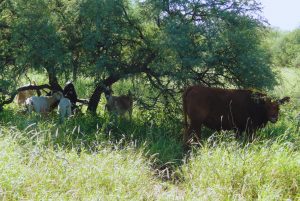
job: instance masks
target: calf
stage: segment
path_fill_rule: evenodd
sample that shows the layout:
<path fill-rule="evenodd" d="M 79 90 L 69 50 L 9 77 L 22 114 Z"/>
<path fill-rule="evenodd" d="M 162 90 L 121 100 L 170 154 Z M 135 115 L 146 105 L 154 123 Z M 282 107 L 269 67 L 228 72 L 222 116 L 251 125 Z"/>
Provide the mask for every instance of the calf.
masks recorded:
<path fill-rule="evenodd" d="M 183 104 L 185 128 L 184 141 L 187 142 L 191 139 L 190 133 L 195 130 L 197 140 L 201 139 L 201 133 L 200 133 L 202 125 L 215 130 L 234 130 L 239 134 L 244 131 L 248 133 L 254 133 L 257 129 L 265 126 L 268 121 L 274 123 L 278 120 L 279 106 L 284 103 L 289 101 L 289 97 L 274 101 L 272 100 L 264 94 L 250 91 L 250 90 L 223 89 L 217 88 L 211 88 L 200 86 L 192 86 L 187 88 L 183 94 Z M 188 116 L 190 120 L 190 124 L 188 127 L 187 118 Z"/>
<path fill-rule="evenodd" d="M 61 98 L 59 103 L 58 106 L 58 112 L 60 120 L 63 121 L 64 118 L 67 117 L 71 116 L 72 112 L 72 108 L 71 110 L 72 105 L 71 101 L 67 98 L 63 98 L 65 97 Z"/>
<path fill-rule="evenodd" d="M 51 106 L 57 103 L 63 96 L 62 92 L 54 92 L 52 96 L 33 96 L 29 98 L 26 99 L 25 104 L 26 108 L 30 114 L 33 110 L 34 111 L 38 113 L 46 113 L 51 111 Z"/>
<path fill-rule="evenodd" d="M 105 95 L 107 101 L 106 108 L 109 112 L 113 112 L 123 115 L 127 112 L 128 112 L 131 121 L 132 118 L 133 102 L 133 100 L 130 91 L 128 95 L 114 96 L 112 96 L 112 91 L 110 88 L 106 88 L 105 93 L 104 91 Z"/>

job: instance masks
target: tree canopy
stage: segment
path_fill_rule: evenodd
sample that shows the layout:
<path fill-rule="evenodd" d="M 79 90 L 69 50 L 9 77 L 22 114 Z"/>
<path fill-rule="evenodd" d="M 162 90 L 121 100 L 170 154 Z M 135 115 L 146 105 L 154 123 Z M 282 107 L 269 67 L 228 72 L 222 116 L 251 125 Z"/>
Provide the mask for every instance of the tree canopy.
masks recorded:
<path fill-rule="evenodd" d="M 103 89 L 121 80 L 134 76 L 140 76 L 154 88 L 171 94 L 175 91 L 181 91 L 185 86 L 196 83 L 211 86 L 227 86 L 265 88 L 273 86 L 276 81 L 270 66 L 270 56 L 261 43 L 264 30 L 263 21 L 260 16 L 260 4 L 254 0 L 201 0 L 197 1 L 183 0 L 145 0 L 141 1 L 121 0 L 57 0 L 53 1 L 41 0 L 2 0 L 0 8 L 0 47 L 1 51 L 0 60 L 0 72 L 8 76 L 0 77 L 2 91 L 4 81 L 15 80 L 12 76 L 18 76 L 32 69 L 47 73 L 49 85 L 54 89 L 61 90 L 57 77 L 63 75 L 76 81 L 78 76 L 85 76 L 94 80 L 93 92 L 90 97 L 88 110 L 95 112 Z"/>
<path fill-rule="evenodd" d="M 299 28 L 289 32 L 282 32 L 278 30 L 270 30 L 268 39 L 267 43 L 271 52 L 272 56 L 272 63 L 277 66 L 280 67 L 300 67 L 300 28 Z"/>

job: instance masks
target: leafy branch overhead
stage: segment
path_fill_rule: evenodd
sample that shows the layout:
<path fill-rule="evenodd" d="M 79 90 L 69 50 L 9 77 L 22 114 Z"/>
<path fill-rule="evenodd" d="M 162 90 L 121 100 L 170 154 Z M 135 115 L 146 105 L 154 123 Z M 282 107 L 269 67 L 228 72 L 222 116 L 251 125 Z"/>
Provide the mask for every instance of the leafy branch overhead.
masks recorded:
<path fill-rule="evenodd" d="M 239 1 L 231 0 L 179 1 L 173 0 L 150 0 L 140 1 L 118 0 L 113 1 L 105 0 L 93 0 L 89 1 L 79 0 L 57 0 L 53 1 L 39 0 L 3 0 L 1 4 L 0 17 L 0 39 L 1 43 L 0 72 L 8 71 L 10 76 L 21 75 L 26 72 L 34 70 L 47 73 L 48 82 L 52 89 L 62 90 L 59 81 L 60 77 L 76 80 L 80 76 L 89 77 L 94 83 L 89 99 L 88 110 L 95 112 L 104 86 L 109 86 L 123 79 L 139 76 L 144 82 L 157 91 L 154 97 L 158 94 L 163 94 L 172 101 L 171 95 L 181 90 L 187 85 L 198 83 L 210 86 L 224 86 L 229 84 L 239 87 L 256 87 L 260 88 L 273 87 L 275 79 L 270 67 L 270 58 L 267 52 L 261 44 L 264 27 L 260 14 L 260 4 L 252 0 Z"/>

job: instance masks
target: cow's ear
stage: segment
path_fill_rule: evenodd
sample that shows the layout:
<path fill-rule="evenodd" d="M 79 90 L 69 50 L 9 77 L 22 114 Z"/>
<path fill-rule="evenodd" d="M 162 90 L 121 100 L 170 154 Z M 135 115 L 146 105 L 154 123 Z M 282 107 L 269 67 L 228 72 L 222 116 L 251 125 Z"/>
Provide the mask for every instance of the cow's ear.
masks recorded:
<path fill-rule="evenodd" d="M 290 101 L 290 97 L 284 97 L 284 98 L 277 100 L 277 102 L 280 106 L 281 105 L 285 103 Z"/>

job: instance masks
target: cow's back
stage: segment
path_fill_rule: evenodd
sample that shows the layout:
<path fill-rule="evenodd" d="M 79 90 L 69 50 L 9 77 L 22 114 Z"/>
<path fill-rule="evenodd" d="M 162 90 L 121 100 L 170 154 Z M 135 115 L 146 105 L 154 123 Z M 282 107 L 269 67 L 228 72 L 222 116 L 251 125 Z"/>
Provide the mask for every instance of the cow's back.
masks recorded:
<path fill-rule="evenodd" d="M 184 95 L 186 107 L 186 112 L 189 117 L 192 124 L 203 124 L 208 127 L 212 129 L 219 130 L 221 129 L 226 130 L 230 130 L 236 128 L 242 129 L 246 126 L 248 117 L 252 115 L 250 113 L 251 103 L 251 92 L 247 90 L 239 90 L 227 89 L 211 88 L 199 86 L 192 86 L 187 89 Z"/>

